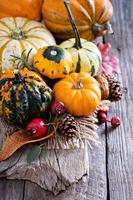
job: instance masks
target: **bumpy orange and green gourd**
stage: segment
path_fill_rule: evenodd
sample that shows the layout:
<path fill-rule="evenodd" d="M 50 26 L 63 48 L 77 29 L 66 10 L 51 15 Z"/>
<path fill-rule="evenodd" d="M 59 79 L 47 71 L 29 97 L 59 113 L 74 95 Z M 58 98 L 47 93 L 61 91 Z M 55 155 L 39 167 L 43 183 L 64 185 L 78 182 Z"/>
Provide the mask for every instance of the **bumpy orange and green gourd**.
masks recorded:
<path fill-rule="evenodd" d="M 0 115 L 2 116 L 11 123 L 21 124 L 25 124 L 31 118 L 43 115 L 47 109 L 49 105 L 52 100 L 53 95 L 53 91 L 49 88 L 43 80 L 36 72 L 30 71 L 26 68 L 22 68 L 24 69 L 16 70 L 11 70 L 7 71 L 1 76 L 0 81 Z"/>
<path fill-rule="evenodd" d="M 74 71 L 74 67 L 72 58 L 70 54 L 64 49 L 58 46 L 47 46 L 49 47 L 40 48 L 34 58 L 33 64 L 34 66 L 42 75 L 51 79 L 63 78 L 64 77 L 68 74 Z"/>

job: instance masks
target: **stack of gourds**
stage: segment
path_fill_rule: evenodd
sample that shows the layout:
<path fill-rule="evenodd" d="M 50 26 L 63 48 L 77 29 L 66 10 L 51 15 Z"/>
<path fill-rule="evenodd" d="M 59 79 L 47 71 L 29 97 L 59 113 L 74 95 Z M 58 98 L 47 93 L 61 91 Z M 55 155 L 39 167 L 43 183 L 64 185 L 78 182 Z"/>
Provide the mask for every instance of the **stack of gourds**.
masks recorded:
<path fill-rule="evenodd" d="M 51 0 L 47 1 L 37 0 L 22 0 L 19 4 L 17 0 L 4 1 L 0 0 L 0 71 L 1 75 L 0 80 L 0 114 L 6 118 L 10 122 L 21 124 L 25 124 L 31 118 L 45 115 L 52 100 L 55 99 L 64 103 L 67 112 L 75 116 L 87 116 L 95 111 L 101 100 L 101 91 L 99 84 L 93 76 L 97 74 L 98 69 L 101 65 L 102 59 L 100 51 L 95 44 L 90 41 L 97 37 L 111 31 L 111 27 L 109 21 L 113 11 L 110 1 L 100 0 L 93 1 L 83 0 L 75 0 L 65 1 Z M 46 82 L 49 78 L 55 85 L 50 88 Z M 44 22 L 31 21 L 34 20 L 39 20 L 41 15 L 43 14 Z M 63 40 L 61 44 L 56 45 L 53 35 L 54 35 L 58 43 Z"/>

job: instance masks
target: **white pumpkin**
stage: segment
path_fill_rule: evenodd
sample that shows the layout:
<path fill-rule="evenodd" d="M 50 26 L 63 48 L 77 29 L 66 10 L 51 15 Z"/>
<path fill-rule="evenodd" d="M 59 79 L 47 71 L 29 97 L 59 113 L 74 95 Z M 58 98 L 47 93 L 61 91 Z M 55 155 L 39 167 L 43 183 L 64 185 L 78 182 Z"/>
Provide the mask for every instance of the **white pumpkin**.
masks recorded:
<path fill-rule="evenodd" d="M 44 24 L 40 23 L 41 22 L 32 21 L 26 18 L 18 17 L 15 18 L 11 17 L 8 17 L 0 19 L 0 74 L 6 70 L 7 69 L 15 68 L 16 64 L 12 61 L 11 56 L 11 55 L 20 56 L 25 49 L 25 54 L 26 52 L 27 54 L 32 47 L 32 50 L 29 57 L 29 63 L 32 63 L 33 57 L 39 48 L 50 45 L 56 45 L 55 40 L 51 33 L 48 31 Z"/>

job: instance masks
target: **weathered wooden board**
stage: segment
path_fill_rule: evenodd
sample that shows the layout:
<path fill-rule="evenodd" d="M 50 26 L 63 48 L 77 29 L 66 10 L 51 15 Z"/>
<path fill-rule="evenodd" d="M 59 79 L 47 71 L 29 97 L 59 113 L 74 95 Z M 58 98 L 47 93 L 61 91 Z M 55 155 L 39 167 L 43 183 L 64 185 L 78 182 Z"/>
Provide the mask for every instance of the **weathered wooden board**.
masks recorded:
<path fill-rule="evenodd" d="M 69 186 L 76 182 L 84 176 L 89 174 L 89 164 L 87 144 L 85 144 L 85 148 L 80 149 L 68 150 L 46 150 L 44 149 L 41 153 L 39 158 L 32 163 L 30 164 L 27 163 L 27 155 L 30 150 L 30 147 L 32 147 L 32 145 L 27 148 L 25 147 L 16 153 L 11 157 L 8 160 L 0 162 L 0 177 L 5 177 L 9 179 L 16 179 L 29 180 L 32 182 L 36 183 L 41 187 L 46 190 L 53 192 L 54 194 L 58 194 L 60 192 L 64 190 Z M 0 125 L 2 134 L 1 135 L 1 142 L 6 131 L 9 135 L 12 130 L 8 130 L 8 126 L 5 125 L 7 125 L 1 118 L 0 121 Z"/>
<path fill-rule="evenodd" d="M 22 181 L 15 180 L 17 181 L 8 180 L 8 182 L 6 179 L 2 178 L 0 182 L 0 199 L 3 200 L 24 200 L 24 187 L 25 189 L 24 185 L 25 185 L 24 181 L 20 180 Z"/>
<path fill-rule="evenodd" d="M 103 129 L 103 133 L 101 128 L 99 135 L 101 143 L 99 146 L 92 146 L 92 150 L 88 145 L 89 150 L 88 148 L 87 152 L 91 151 L 90 152 L 88 156 L 88 157 L 90 164 L 90 174 L 89 179 L 86 179 L 86 176 L 83 176 L 81 180 L 77 180 L 77 183 L 75 183 L 70 186 L 66 187 L 66 190 L 63 192 L 61 192 L 56 196 L 50 192 L 47 191 L 43 189 L 36 184 L 26 181 L 19 181 L 15 180 L 11 181 L 12 180 L 6 181 L 5 179 L 1 179 L 0 184 L 0 193 L 3 193 L 3 199 L 1 200 L 7 200 L 9 196 L 10 195 L 10 199 L 13 200 L 23 199 L 26 200 L 36 200 L 37 198 L 40 200 L 44 199 L 47 200 L 81 200 L 90 199 L 93 197 L 94 200 L 100 199 L 105 200 L 107 192 L 106 187 L 106 166 L 105 147 L 105 143 L 104 126 Z M 79 171 L 79 168 L 77 164 L 75 171 Z M 18 193 L 15 197 L 14 191 L 14 187 L 16 192 L 17 193 L 19 192 L 19 196 Z M 10 185 L 9 195 L 8 194 L 7 195 L 8 191 L 9 183 Z M 4 186 L 5 190 L 2 190 Z M 45 169 L 43 173 L 44 174 L 45 173 Z"/>
<path fill-rule="evenodd" d="M 92 148 L 89 155 L 90 165 L 90 170 L 88 181 L 88 185 L 86 182 L 86 177 L 83 178 L 76 183 L 66 189 L 66 191 L 62 192 L 56 196 L 53 195 L 53 194 L 43 190 L 39 187 L 36 185 L 32 183 L 26 182 L 25 187 L 25 200 L 29 199 L 36 200 L 37 196 L 41 200 L 43 199 L 48 200 L 86 200 L 88 199 L 97 200 L 99 199 L 106 200 L 107 195 L 106 184 L 106 166 L 105 147 L 105 137 L 104 132 L 102 132 L 99 134 L 101 142 L 101 145 Z M 103 131 L 104 131 L 104 127 L 103 126 Z"/>
<path fill-rule="evenodd" d="M 118 103 L 111 109 L 110 116 L 115 114 L 120 116 L 122 122 L 120 128 L 113 131 L 108 127 L 107 148 L 107 154 L 108 176 L 109 194 L 110 200 L 133 200 L 133 80 L 132 76 L 133 72 L 133 46 L 132 48 L 133 40 L 133 1 L 131 0 L 126 1 L 122 0 L 120 1 L 116 0 L 112 0 L 114 5 L 115 13 L 112 21 L 114 29 L 114 33 L 115 33 L 113 38 L 109 38 L 113 47 L 113 53 L 119 57 L 121 69 L 121 74 L 119 78 L 122 83 L 124 87 L 128 88 L 128 93 L 124 95 L 122 101 Z"/>
<path fill-rule="evenodd" d="M 86 194 L 86 200 L 92 199 L 93 200 L 106 200 L 107 196 L 107 188 L 106 171 L 106 153 L 105 136 L 105 127 L 104 125 L 100 127 L 99 132 L 99 139 L 101 143 L 101 144 L 96 147 L 94 146 L 91 150 L 89 154 L 90 167 L 89 172 L 88 186 Z"/>

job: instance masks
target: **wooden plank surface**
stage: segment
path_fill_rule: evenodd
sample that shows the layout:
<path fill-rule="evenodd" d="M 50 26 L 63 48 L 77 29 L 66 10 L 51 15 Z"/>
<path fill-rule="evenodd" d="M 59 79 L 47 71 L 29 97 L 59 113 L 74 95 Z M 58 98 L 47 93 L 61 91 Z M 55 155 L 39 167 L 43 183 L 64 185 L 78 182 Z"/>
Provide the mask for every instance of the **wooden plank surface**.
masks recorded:
<path fill-rule="evenodd" d="M 102 126 L 99 135 L 101 143 L 101 145 L 97 146 L 92 146 L 91 152 L 89 147 L 88 146 L 90 153 L 89 157 L 90 167 L 90 175 L 88 181 L 88 185 L 86 182 L 86 176 L 85 176 L 80 180 L 76 183 L 71 186 L 66 188 L 66 191 L 60 193 L 56 196 L 50 192 L 46 191 L 40 187 L 36 184 L 28 181 L 8 180 L 2 178 L 0 182 L 0 194 L 2 194 L 2 199 L 0 199 L 1 200 L 37 200 L 35 199 L 44 200 L 42 199 L 49 200 L 85 200 L 89 199 L 96 200 L 106 200 L 107 193 L 106 186 L 106 168 L 105 141 L 104 126 Z M 14 193 L 16 192 L 17 194 Z"/>
<path fill-rule="evenodd" d="M 120 116 L 122 122 L 121 127 L 117 129 L 112 131 L 108 125 L 107 134 L 106 138 L 104 132 L 100 133 L 99 132 L 101 143 L 100 147 L 95 147 L 91 150 L 89 158 L 90 160 L 90 176 L 88 180 L 88 184 L 86 184 L 86 180 L 82 179 L 78 183 L 71 186 L 67 188 L 66 192 L 61 193 L 55 197 L 52 193 L 45 191 L 35 184 L 27 181 L 8 181 L 5 179 L 0 179 L 0 200 L 37 200 L 35 199 L 44 200 L 42 199 L 49 200 L 106 200 L 104 199 L 113 200 L 133 200 L 133 132 L 133 120 L 132 116 L 133 110 L 133 80 L 132 76 L 133 68 L 133 52 L 132 47 L 133 33 L 132 29 L 133 25 L 133 4 L 132 0 L 125 1 L 123 0 L 112 0 L 114 7 L 114 12 L 115 14 L 112 20 L 113 27 L 115 34 L 114 38 L 109 37 L 113 47 L 113 53 L 117 54 L 120 60 L 122 74 L 119 78 L 122 82 L 124 87 L 128 87 L 128 93 L 124 96 L 123 100 L 118 103 L 112 108 L 110 112 L 109 117 L 115 113 Z"/>
<path fill-rule="evenodd" d="M 89 164 L 90 162 L 90 166 L 88 182 L 88 186 L 86 194 L 86 199 L 84 200 L 106 200 L 107 194 L 107 187 L 106 170 L 106 146 L 105 133 L 105 129 L 104 125 L 102 125 L 99 130 L 99 138 L 101 143 L 99 146 L 95 147 L 95 146 L 91 149 L 89 159 L 90 159 Z"/>
<path fill-rule="evenodd" d="M 25 189 L 24 184 L 25 184 L 24 181 L 20 180 L 22 181 L 15 180 L 17 181 L 8 180 L 8 181 L 4 178 L 2 178 L 0 182 L 0 200 L 24 200 L 24 187 Z"/>
<path fill-rule="evenodd" d="M 113 131 L 108 128 L 107 147 L 107 155 L 108 161 L 107 159 L 108 171 L 109 189 L 108 193 L 109 193 L 110 200 L 133 200 L 133 80 L 132 76 L 133 70 L 133 49 L 132 45 L 133 41 L 133 0 L 124 1 L 126 0 L 111 0 L 115 6 L 115 12 L 113 17 L 112 22 L 114 29 L 115 34 L 113 38 L 109 38 L 113 47 L 113 52 L 119 57 L 121 69 L 121 76 L 118 76 L 124 87 L 128 88 L 128 93 L 124 95 L 123 99 L 118 103 L 111 109 L 110 116 L 116 113 L 116 115 L 120 116 L 122 122 L 121 127 Z"/>

